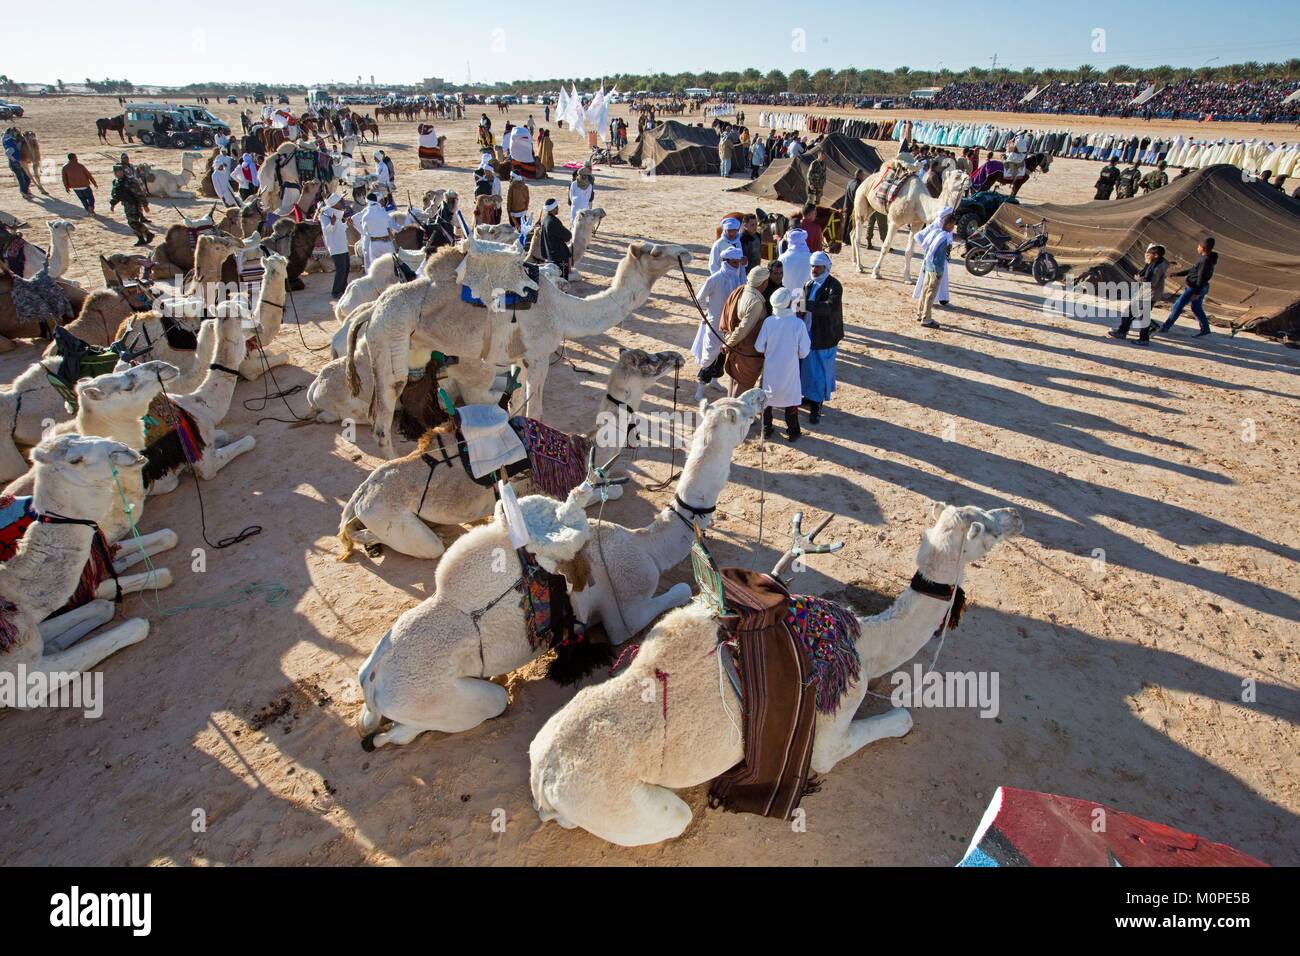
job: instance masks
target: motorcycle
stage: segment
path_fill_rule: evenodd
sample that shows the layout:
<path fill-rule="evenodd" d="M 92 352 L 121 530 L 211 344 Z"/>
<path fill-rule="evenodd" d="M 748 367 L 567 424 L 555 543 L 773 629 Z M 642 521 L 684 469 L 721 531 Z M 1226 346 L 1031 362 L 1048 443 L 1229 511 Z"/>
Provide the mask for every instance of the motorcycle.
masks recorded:
<path fill-rule="evenodd" d="M 974 231 L 967 237 L 964 260 L 967 271 L 976 276 L 983 277 L 998 269 L 1017 272 L 1028 272 L 1042 286 L 1056 279 L 1060 271 L 1059 263 L 1046 248 L 1048 240 L 1045 218 L 1033 226 L 1025 226 L 1023 219 L 1017 218 L 1015 224 L 1024 228 L 1025 239 L 1010 250 L 1000 248 L 996 240 L 987 233 L 989 222 Z"/>

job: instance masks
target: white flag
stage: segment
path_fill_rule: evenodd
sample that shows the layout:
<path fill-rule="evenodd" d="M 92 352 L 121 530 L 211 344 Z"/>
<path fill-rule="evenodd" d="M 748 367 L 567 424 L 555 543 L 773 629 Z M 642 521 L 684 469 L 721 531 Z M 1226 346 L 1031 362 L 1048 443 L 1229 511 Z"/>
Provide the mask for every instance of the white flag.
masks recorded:
<path fill-rule="evenodd" d="M 561 85 L 555 111 L 555 116 L 558 121 L 565 120 L 568 108 L 569 99 L 567 90 Z"/>
<path fill-rule="evenodd" d="M 596 131 L 599 135 L 604 133 L 608 108 L 603 83 L 593 99 L 586 113 L 586 123 L 589 128 Z"/>

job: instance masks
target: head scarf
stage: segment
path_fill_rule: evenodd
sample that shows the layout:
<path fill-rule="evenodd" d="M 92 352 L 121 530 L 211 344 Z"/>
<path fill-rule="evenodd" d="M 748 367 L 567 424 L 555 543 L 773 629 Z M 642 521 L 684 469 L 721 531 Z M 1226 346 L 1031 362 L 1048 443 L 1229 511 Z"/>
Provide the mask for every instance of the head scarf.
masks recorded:
<path fill-rule="evenodd" d="M 810 266 L 825 266 L 828 275 L 831 270 L 832 266 L 831 257 L 823 251 L 819 251 L 812 254 L 810 258 Z"/>
<path fill-rule="evenodd" d="M 765 266 L 759 266 L 750 270 L 747 277 L 747 284 L 757 289 L 763 286 L 770 279 L 770 270 Z"/>
<path fill-rule="evenodd" d="M 807 252 L 807 233 L 801 229 L 793 229 L 787 234 L 786 238 L 791 249 Z"/>
<path fill-rule="evenodd" d="M 343 198 L 342 194 L 336 191 L 331 193 L 325 200 L 325 205 L 329 207 L 337 207 L 342 202 Z"/>
<path fill-rule="evenodd" d="M 735 246 L 729 246 L 721 252 L 720 259 L 724 261 L 745 261 L 747 257 L 743 250 Z"/>
<path fill-rule="evenodd" d="M 546 200 L 543 207 L 546 212 L 553 212 L 558 210 L 558 203 L 556 199 L 552 198 Z"/>
<path fill-rule="evenodd" d="M 774 314 L 780 316 L 788 316 L 792 314 L 792 308 L 794 300 L 794 294 L 790 289 L 782 288 L 774 293 L 770 301 Z"/>
<path fill-rule="evenodd" d="M 741 227 L 741 221 L 733 217 L 729 217 L 721 221 L 721 227 L 724 232 L 731 230 L 739 230 Z"/>

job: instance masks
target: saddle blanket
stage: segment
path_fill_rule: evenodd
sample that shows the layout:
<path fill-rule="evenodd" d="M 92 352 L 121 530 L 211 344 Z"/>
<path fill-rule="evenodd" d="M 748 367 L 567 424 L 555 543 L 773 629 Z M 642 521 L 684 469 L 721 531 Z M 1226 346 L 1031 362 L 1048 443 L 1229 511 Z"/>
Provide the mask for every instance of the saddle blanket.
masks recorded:
<path fill-rule="evenodd" d="M 189 245 L 192 249 L 196 247 L 198 237 L 206 232 L 215 230 L 215 225 L 207 225 L 198 227 L 186 227 L 187 231 Z"/>
<path fill-rule="evenodd" d="M 963 867 L 1035 866 L 1042 867 L 1081 866 L 1104 867 L 1232 867 L 1268 865 L 1239 850 L 1086 800 L 998 786 L 963 859 L 956 865 Z M 1106 824 L 1098 829 L 1099 818 Z"/>
<path fill-rule="evenodd" d="M 855 643 L 860 629 L 852 613 L 831 601 L 807 595 L 790 595 L 780 582 L 768 575 L 734 568 L 721 571 L 723 600 L 730 613 L 719 621 L 719 654 L 727 654 L 736 671 L 744 741 L 744 761 L 716 779 L 710 791 L 711 804 L 732 810 L 789 819 L 804 794 L 816 789 L 808 780 L 817 713 L 834 714 L 850 684 L 860 680 L 860 665 Z"/>
<path fill-rule="evenodd" d="M 117 544 L 110 546 L 100 530 L 96 527 L 89 557 L 73 594 L 65 605 L 51 615 L 53 617 L 82 606 L 95 599 L 98 588 L 105 581 L 113 577 L 112 560 L 118 550 Z M 0 494 L 0 563 L 12 560 L 27 530 L 39 517 L 32 505 L 32 498 L 28 496 L 18 497 Z M 8 648 L 0 647 L 0 652 Z"/>
<path fill-rule="evenodd" d="M 478 479 L 493 474 L 499 469 L 527 457 L 527 451 L 515 430 L 511 428 L 506 411 L 495 405 L 465 405 L 458 409 L 460 431 L 466 446 L 472 476 Z"/>
<path fill-rule="evenodd" d="M 872 192 L 872 197 L 879 206 L 887 206 L 892 202 L 908 179 L 914 174 L 906 172 L 896 167 L 892 167 L 882 172 Z"/>

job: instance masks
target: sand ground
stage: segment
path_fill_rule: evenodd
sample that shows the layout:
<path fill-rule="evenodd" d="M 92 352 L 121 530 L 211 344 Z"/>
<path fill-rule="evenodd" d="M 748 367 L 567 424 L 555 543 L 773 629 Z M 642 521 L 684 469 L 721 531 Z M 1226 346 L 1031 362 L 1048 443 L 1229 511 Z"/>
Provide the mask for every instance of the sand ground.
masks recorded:
<path fill-rule="evenodd" d="M 834 273 L 845 283 L 847 333 L 830 413 L 796 445 L 748 443 L 737 451 L 713 540 L 721 563 L 770 568 L 794 511 L 833 509 L 844 552 L 813 559 L 797 589 L 861 601 L 905 587 L 932 500 L 1022 509 L 1026 535 L 969 570 L 970 613 L 943 648 L 939 669 L 997 671 L 1001 712 L 989 720 L 970 710 L 918 709 L 910 736 L 877 744 L 844 762 L 804 804 L 808 828 L 707 809 L 703 787 L 685 793 L 697 816 L 683 837 L 665 845 L 628 851 L 536 819 L 528 793 L 526 748 L 536 730 L 571 694 L 527 671 L 515 676 L 511 707 L 499 718 L 455 738 L 431 733 L 402 749 L 363 753 L 352 725 L 359 708 L 356 668 L 398 614 L 428 596 L 434 566 L 395 554 L 336 563 L 334 535 L 341 505 L 377 460 L 367 429 L 350 445 L 335 426 L 290 427 L 281 401 L 260 409 L 264 383 L 240 383 L 225 429 L 257 436 L 259 446 L 202 489 L 208 535 L 213 541 L 256 522 L 264 532 L 227 550 L 206 549 L 206 572 L 191 572 L 191 549 L 204 547 L 193 482 L 150 502 L 144 529 L 175 528 L 181 544 L 158 561 L 176 574 L 176 585 L 153 596 L 127 598 L 121 613 L 151 618 L 151 637 L 105 662 L 106 714 L 96 721 L 62 710 L 0 715 L 0 862 L 30 864 L 953 864 L 997 785 L 1004 784 L 1087 798 L 1233 844 L 1274 864 L 1300 864 L 1300 762 L 1297 758 L 1300 522 L 1292 503 L 1300 433 L 1298 353 L 1254 337 L 1170 338 L 1145 351 L 1104 338 L 1105 321 L 1045 315 L 1042 292 L 1028 277 L 975 279 L 957 267 L 941 331 L 920 331 L 896 255 L 874 283 L 837 255 Z M 597 201 L 609 214 L 588 255 L 589 292 L 607 283 L 629 240 L 647 238 L 689 245 L 697 284 L 719 214 L 744 206 L 713 177 L 642 179 L 624 167 L 598 172 Z M 564 428 L 588 428 L 618 345 L 688 350 L 697 323 L 680 279 L 666 278 L 649 303 L 610 335 L 569 346 L 574 364 L 554 368 L 547 417 Z M 93 118 L 118 111 L 111 99 L 25 99 L 47 158 L 76 149 L 100 180 L 103 208 L 116 144 L 96 146 Z M 29 204 L 4 176 L 0 207 L 27 218 L 41 243 L 50 217 L 77 219 L 75 277 L 98 286 L 97 254 L 129 247 L 122 217 L 91 222 L 60 186 Z M 473 124 L 447 123 L 450 169 L 418 172 L 413 124 L 385 123 L 379 142 L 397 162 L 399 195 L 441 185 L 471 192 Z M 294 365 L 275 372 L 280 387 L 311 380 L 332 330 L 324 275 L 295 297 L 303 337 L 288 323 L 276 343 Z M 1060 159 L 1021 193 L 1027 200 L 1084 201 L 1097 174 L 1094 164 Z M 633 469 L 642 488 L 609 507 L 607 517 L 638 525 L 670 497 L 642 489 L 667 473 L 667 450 L 647 451 Z M 0 358 L 0 381 L 9 381 L 38 354 L 30 345 Z M 205 201 L 154 206 L 160 224 L 205 209 Z M 556 133 L 558 161 L 584 158 L 576 136 Z M 534 207 L 567 189 L 567 177 L 532 186 Z M 178 154 L 135 146 L 132 156 L 176 168 Z M 671 383 L 657 386 L 646 405 L 662 412 L 672 406 Z M 662 584 L 689 578 L 686 564 Z"/>

